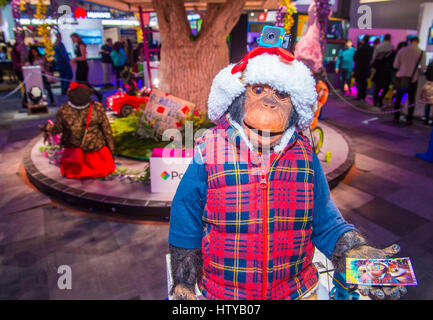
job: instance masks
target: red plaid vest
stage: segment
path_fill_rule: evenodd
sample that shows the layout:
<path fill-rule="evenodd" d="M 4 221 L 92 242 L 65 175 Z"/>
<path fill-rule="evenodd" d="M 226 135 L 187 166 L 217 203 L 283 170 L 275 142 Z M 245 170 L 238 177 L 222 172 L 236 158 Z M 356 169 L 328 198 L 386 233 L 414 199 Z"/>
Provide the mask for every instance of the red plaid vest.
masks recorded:
<path fill-rule="evenodd" d="M 205 226 L 202 242 L 203 264 L 203 275 L 199 285 L 203 295 L 209 299 L 296 299 L 301 297 L 315 286 L 318 281 L 317 271 L 312 263 L 314 248 L 312 241 L 313 197 L 313 177 L 312 150 L 307 139 L 296 133 L 288 145 L 282 152 L 271 156 L 267 170 L 262 170 L 264 163 L 257 154 L 250 152 L 238 132 L 229 123 L 226 117 L 222 117 L 218 126 L 210 131 L 197 143 L 208 174 L 208 190 L 207 203 L 202 217 Z"/>

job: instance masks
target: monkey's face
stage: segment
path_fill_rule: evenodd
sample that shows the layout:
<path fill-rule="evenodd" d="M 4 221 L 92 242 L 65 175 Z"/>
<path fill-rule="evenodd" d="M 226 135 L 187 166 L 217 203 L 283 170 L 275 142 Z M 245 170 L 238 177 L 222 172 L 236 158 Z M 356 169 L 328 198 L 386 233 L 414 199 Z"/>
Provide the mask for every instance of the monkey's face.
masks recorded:
<path fill-rule="evenodd" d="M 255 145 L 262 148 L 270 147 L 276 144 L 281 138 L 288 126 L 293 107 L 290 97 L 287 93 L 280 92 L 267 85 L 259 84 L 247 85 L 244 106 L 245 114 L 242 125 L 251 142 Z"/>

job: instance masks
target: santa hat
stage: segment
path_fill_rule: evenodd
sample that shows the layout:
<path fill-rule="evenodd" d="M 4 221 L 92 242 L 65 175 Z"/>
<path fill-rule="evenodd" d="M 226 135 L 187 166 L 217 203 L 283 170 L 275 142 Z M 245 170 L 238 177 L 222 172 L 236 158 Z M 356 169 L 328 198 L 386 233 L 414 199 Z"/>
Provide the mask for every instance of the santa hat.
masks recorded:
<path fill-rule="evenodd" d="M 240 61 L 236 64 L 231 64 L 219 72 L 214 79 L 211 88 L 208 100 L 208 116 L 210 120 L 216 121 L 226 113 L 232 102 L 246 90 L 246 86 L 252 84 L 266 84 L 279 91 L 284 92 L 289 94 L 293 105 L 299 116 L 298 129 L 302 131 L 308 127 L 313 119 L 317 103 L 317 94 L 315 86 L 315 81 L 310 70 L 302 62 L 295 60 L 292 54 L 282 48 L 276 47 L 264 48 L 266 47 L 259 47 L 252 50 Z"/>

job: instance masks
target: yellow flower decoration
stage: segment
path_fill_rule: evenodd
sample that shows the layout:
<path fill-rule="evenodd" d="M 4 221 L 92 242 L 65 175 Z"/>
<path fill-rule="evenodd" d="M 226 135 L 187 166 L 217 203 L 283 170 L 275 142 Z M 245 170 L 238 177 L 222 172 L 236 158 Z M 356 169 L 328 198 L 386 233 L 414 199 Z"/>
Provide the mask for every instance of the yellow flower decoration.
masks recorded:
<path fill-rule="evenodd" d="M 294 22 L 293 15 L 297 13 L 297 9 L 295 3 L 290 0 L 282 0 L 281 3 L 281 5 L 285 6 L 287 8 L 287 12 L 285 16 L 284 17 L 284 28 L 286 32 L 286 33 L 290 33 L 292 26 L 293 28 Z"/>
<path fill-rule="evenodd" d="M 138 26 L 134 28 L 137 30 L 137 42 L 140 43 L 143 41 L 143 33 L 141 27 L 142 26 Z M 134 13 L 135 16 L 138 21 L 140 21 L 139 13 Z"/>
<path fill-rule="evenodd" d="M 38 26 L 38 33 L 42 38 L 42 42 L 44 46 L 46 54 L 47 59 L 51 62 L 54 58 L 54 53 L 53 44 L 51 41 L 51 29 L 47 23 L 41 24 L 43 25 Z M 36 5 L 36 12 L 34 16 L 36 18 L 41 20 L 45 20 L 46 16 L 45 17 L 47 10 L 47 5 L 44 5 L 43 0 L 38 0 L 37 4 Z M 21 1 L 20 4 L 21 6 Z"/>
<path fill-rule="evenodd" d="M 19 3 L 19 5 L 20 11 L 24 11 L 26 10 L 27 0 L 21 0 Z"/>

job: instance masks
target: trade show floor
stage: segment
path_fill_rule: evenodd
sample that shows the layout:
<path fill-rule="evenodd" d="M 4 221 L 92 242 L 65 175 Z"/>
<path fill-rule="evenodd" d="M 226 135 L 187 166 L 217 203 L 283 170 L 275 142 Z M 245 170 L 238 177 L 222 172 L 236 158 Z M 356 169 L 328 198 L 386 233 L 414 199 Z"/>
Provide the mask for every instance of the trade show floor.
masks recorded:
<path fill-rule="evenodd" d="M 107 219 L 93 213 L 78 211 L 57 203 L 31 186 L 24 178 L 22 160 L 26 150 L 39 133 L 38 126 L 55 115 L 15 117 L 21 109 L 19 98 L 1 102 L 0 115 L 0 187 L 2 191 L 0 202 L 0 299 L 163 299 L 167 297 L 167 287 L 165 255 L 168 251 L 168 222 L 126 223 L 113 218 Z M 433 175 L 432 164 L 415 157 L 416 152 L 426 152 L 432 127 L 422 125 L 422 121 L 416 120 L 413 126 L 400 126 L 392 124 L 392 116 L 376 116 L 359 112 L 331 97 L 324 109 L 325 122 L 338 128 L 351 138 L 356 148 L 355 167 L 330 193 L 347 221 L 354 224 L 369 240 L 371 244 L 381 248 L 397 242 L 401 247 L 400 257 L 410 257 L 418 280 L 418 286 L 408 287 L 408 294 L 402 299 L 433 299 L 433 277 L 431 273 L 433 262 L 433 212 L 430 207 L 433 196 Z M 56 270 L 63 265 L 70 265 L 73 276 L 73 290 L 60 290 L 57 285 L 59 275 Z"/>

